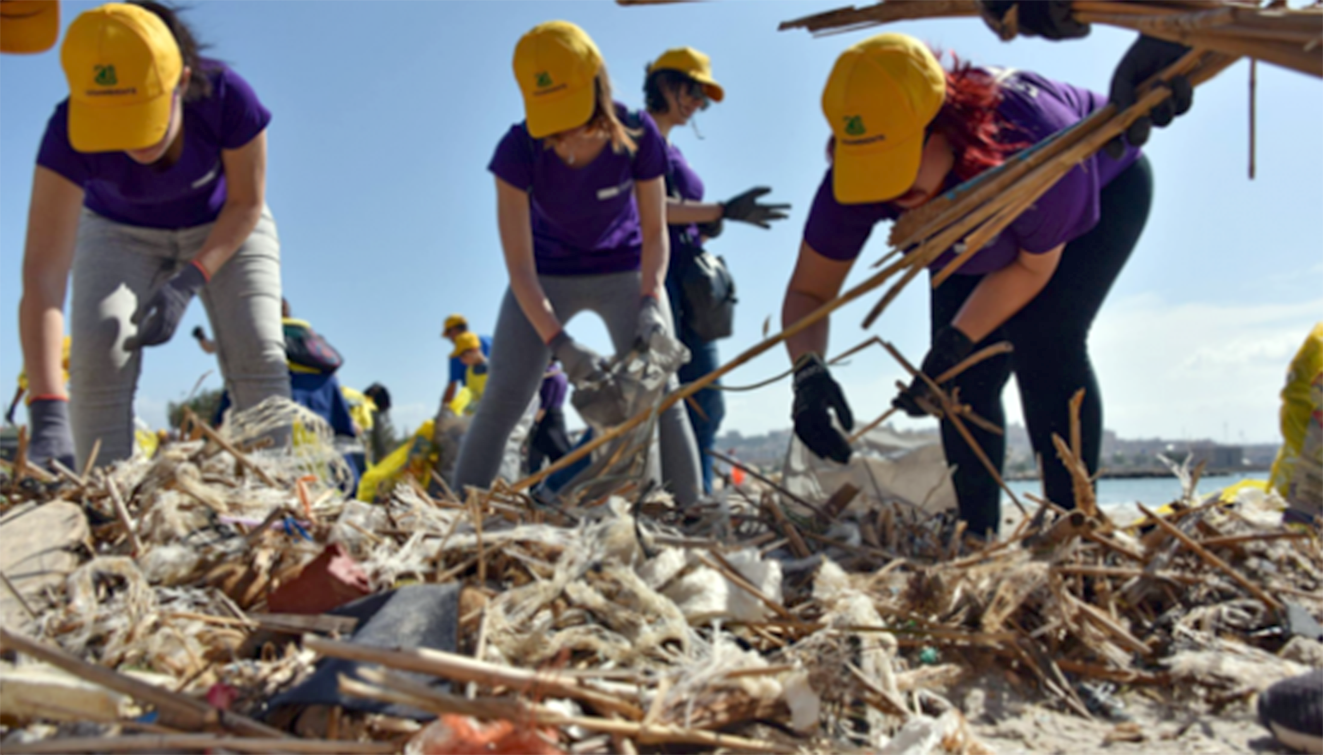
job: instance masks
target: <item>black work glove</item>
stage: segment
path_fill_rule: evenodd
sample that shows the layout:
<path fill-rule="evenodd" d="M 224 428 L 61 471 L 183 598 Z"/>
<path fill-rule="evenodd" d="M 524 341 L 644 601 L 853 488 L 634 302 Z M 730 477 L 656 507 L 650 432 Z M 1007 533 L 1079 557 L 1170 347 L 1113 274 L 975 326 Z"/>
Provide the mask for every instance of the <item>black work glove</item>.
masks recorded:
<path fill-rule="evenodd" d="M 1011 9 L 1018 7 L 1017 31 L 1026 36 L 1036 36 L 1055 41 L 1065 39 L 1081 38 L 1090 34 L 1090 25 L 1075 21 L 1071 0 L 1032 0 L 1022 2 L 1018 0 L 985 0 L 981 4 L 986 17 L 1002 23 Z"/>
<path fill-rule="evenodd" d="M 201 341 L 205 340 L 206 336 L 205 332 L 201 326 L 195 326 L 191 333 L 191 334 L 196 340 Z"/>
<path fill-rule="evenodd" d="M 548 344 L 553 354 L 562 364 L 567 377 L 577 389 L 594 380 L 605 368 L 605 363 L 602 357 L 595 352 L 573 340 L 563 329 Z"/>
<path fill-rule="evenodd" d="M 1190 51 L 1189 47 L 1141 35 L 1125 54 L 1115 70 L 1110 87 L 1110 100 L 1121 112 L 1137 102 L 1137 89 L 1144 81 L 1174 63 Z M 1127 143 L 1138 148 L 1148 141 L 1152 126 L 1165 127 L 1177 116 L 1186 113 L 1192 105 L 1193 88 L 1186 76 L 1175 76 L 1167 85 L 1172 93 L 1168 98 L 1154 107 L 1149 114 L 1136 120 L 1124 133 L 1124 143 L 1119 136 L 1107 144 L 1105 148 L 1107 156 L 1117 159 L 1123 155 Z"/>
<path fill-rule="evenodd" d="M 771 229 L 768 221 L 784 219 L 788 217 L 785 211 L 790 208 L 790 204 L 760 204 L 757 200 L 773 190 L 769 187 L 755 187 L 722 203 L 722 218 L 751 223 L 765 229 Z"/>
<path fill-rule="evenodd" d="M 126 352 L 144 347 L 165 343 L 172 337 L 188 305 L 196 294 L 207 282 L 207 278 L 197 263 L 190 263 L 168 280 L 131 318 L 131 322 L 139 327 L 137 334 L 127 339 L 124 345 Z"/>
<path fill-rule="evenodd" d="M 723 219 L 719 217 L 715 220 L 707 223 L 702 223 L 696 224 L 702 241 L 716 238 L 721 235 L 724 225 Z"/>
<path fill-rule="evenodd" d="M 833 426 L 828 409 L 834 410 L 839 423 L 847 432 L 853 429 L 853 416 L 840 387 L 832 377 L 821 357 L 814 353 L 806 353 L 796 361 L 794 373 L 794 400 L 792 414 L 796 436 L 815 454 L 822 458 L 828 458 L 843 464 L 848 462 L 852 449 L 846 437 Z"/>
<path fill-rule="evenodd" d="M 922 373 L 936 382 L 938 377 L 965 359 L 972 352 L 973 342 L 964 333 L 952 326 L 945 326 L 934 336 L 933 343 L 921 366 Z M 920 376 L 915 376 L 909 386 L 894 399 L 892 405 L 912 417 L 922 417 L 928 413 L 918 399 L 922 399 L 934 407 L 938 403 L 927 383 Z"/>
<path fill-rule="evenodd" d="M 49 467 L 51 459 L 58 461 L 72 471 L 75 467 L 75 456 L 68 412 L 68 401 L 61 399 L 36 399 L 28 405 L 31 438 L 28 448 L 28 459 L 34 466 Z"/>

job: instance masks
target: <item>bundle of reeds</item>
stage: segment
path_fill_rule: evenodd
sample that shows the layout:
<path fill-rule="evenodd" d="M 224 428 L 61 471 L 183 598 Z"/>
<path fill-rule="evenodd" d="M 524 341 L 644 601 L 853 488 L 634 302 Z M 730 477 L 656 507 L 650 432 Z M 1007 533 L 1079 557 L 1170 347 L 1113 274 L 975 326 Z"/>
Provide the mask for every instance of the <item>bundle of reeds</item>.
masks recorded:
<path fill-rule="evenodd" d="M 1277 1 L 1264 7 L 1225 0 L 1162 0 L 1142 3 L 1107 0 L 1074 0 L 1075 19 L 1083 23 L 1105 24 L 1138 31 L 1146 35 L 1202 49 L 1256 59 L 1323 78 L 1323 5 L 1292 9 Z M 975 0 L 884 0 L 872 6 L 834 10 L 781 23 L 780 30 L 803 28 L 815 33 L 851 31 L 897 21 L 981 15 L 981 4 Z M 1015 13 L 1004 19 L 988 21 L 1004 39 L 1011 39 L 1019 32 Z"/>

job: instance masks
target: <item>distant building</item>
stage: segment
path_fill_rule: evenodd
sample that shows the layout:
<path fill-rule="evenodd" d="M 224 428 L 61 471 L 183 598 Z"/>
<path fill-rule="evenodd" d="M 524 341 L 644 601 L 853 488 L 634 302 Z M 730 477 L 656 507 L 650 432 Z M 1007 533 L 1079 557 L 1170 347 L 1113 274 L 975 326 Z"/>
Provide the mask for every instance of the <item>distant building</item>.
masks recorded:
<path fill-rule="evenodd" d="M 1202 462 L 1207 468 L 1220 470 L 1241 468 L 1244 464 L 1245 455 L 1243 447 L 1238 445 L 1225 445 L 1214 443 L 1195 443 L 1188 446 L 1192 465 Z"/>

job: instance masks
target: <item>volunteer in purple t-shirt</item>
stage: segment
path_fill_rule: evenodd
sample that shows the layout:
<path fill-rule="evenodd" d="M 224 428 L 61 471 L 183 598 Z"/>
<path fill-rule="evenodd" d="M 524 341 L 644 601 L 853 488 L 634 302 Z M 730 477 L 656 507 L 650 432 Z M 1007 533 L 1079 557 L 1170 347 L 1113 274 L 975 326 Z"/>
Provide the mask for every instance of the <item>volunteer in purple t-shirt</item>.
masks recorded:
<path fill-rule="evenodd" d="M 1088 329 L 1142 232 L 1151 201 L 1151 173 L 1146 159 L 1130 146 L 1116 160 L 1100 153 L 1076 167 L 930 295 L 932 346 L 921 367 L 931 378 L 940 375 L 980 347 L 1009 339 L 1015 353 L 992 358 L 960 374 L 946 388 L 959 388 L 960 400 L 997 427 L 1005 426 L 1000 395 L 1014 371 L 1031 440 L 1040 457 L 1047 497 L 1062 506 L 1074 505 L 1071 478 L 1055 454 L 1051 434 L 1070 438 L 1069 401 L 1076 390 L 1086 391 L 1081 412 L 1083 457 L 1091 473 L 1097 469 L 1102 427 L 1102 402 L 1087 350 Z M 1001 163 L 1006 156 L 1074 124 L 1107 104 L 1103 96 L 1027 72 L 959 66 L 947 73 L 924 44 L 903 34 L 883 34 L 857 43 L 837 58 L 821 103 L 832 129 L 831 164 L 817 192 L 782 312 L 787 327 L 835 296 L 877 222 L 892 220 L 943 191 Z M 818 455 L 846 462 L 851 448 L 830 419 L 829 409 L 847 431 L 853 426 L 848 404 L 824 363 L 828 328 L 825 320 L 787 340 L 795 368 L 794 422 L 797 436 Z M 942 422 L 942 439 L 967 531 L 980 536 L 998 530 L 1000 499 L 998 485 L 954 427 Z M 998 467 L 1004 457 L 1004 437 L 966 422 L 980 447 Z M 916 379 L 894 402 L 912 416 L 923 416 L 927 385 Z M 932 266 L 938 270 L 953 257 L 949 251 Z"/>
<path fill-rule="evenodd" d="M 539 390 L 539 408 L 535 417 L 535 423 L 529 439 L 528 450 L 528 472 L 532 474 L 540 471 L 544 462 L 554 463 L 570 451 L 571 446 L 565 422 L 563 407 L 568 391 L 568 379 L 558 363 L 554 361 L 546 369 Z"/>
<path fill-rule="evenodd" d="M 611 96 L 611 86 L 599 50 L 583 30 L 569 22 L 554 21 L 537 26 L 521 38 L 514 53 L 514 73 L 524 98 L 526 121 L 513 126 L 501 140 L 488 167 L 496 176 L 498 222 L 510 284 L 502 303 L 492 341 L 491 374 L 485 397 L 464 438 L 455 473 L 456 486 L 488 487 L 497 473 L 504 444 L 537 390 L 550 355 L 555 355 L 576 388 L 595 378 L 605 363 L 599 355 L 571 338 L 564 325 L 583 310 L 601 315 L 617 352 L 624 353 L 636 343 L 648 343 L 657 332 L 671 333 L 671 319 L 664 286 L 668 257 L 664 202 L 665 144 L 649 116 L 639 113 L 636 127 L 625 126 L 634 120 Z M 698 461 L 693 435 L 682 406 L 675 404 L 658 419 L 663 481 L 682 506 L 699 497 Z"/>
<path fill-rule="evenodd" d="M 649 66 L 644 88 L 648 113 L 667 142 L 667 213 L 671 258 L 665 283 L 680 340 L 690 351 L 691 359 L 676 372 L 681 383 L 693 382 L 716 369 L 720 363 L 716 342 L 697 335 L 694 318 L 703 316 L 684 300 L 684 277 L 691 272 L 705 242 L 719 235 L 725 218 L 770 228 L 770 221 L 785 219 L 789 204 L 764 204 L 757 200 L 772 190 L 766 187 L 754 187 L 724 202 L 703 202 L 705 185 L 670 138 L 674 128 L 687 124 L 697 111 L 724 99 L 724 89 L 713 79 L 709 57 L 689 46 L 668 50 Z M 700 390 L 686 406 L 698 443 L 704 490 L 710 493 L 713 480 L 712 458 L 705 452 L 711 449 L 725 412 L 724 399 L 719 387 Z"/>
<path fill-rule="evenodd" d="M 20 331 L 34 396 L 30 406 L 35 460 L 86 461 L 99 441 L 98 462 L 107 463 L 131 456 L 133 446 L 132 405 L 144 347 L 168 342 L 194 295 L 201 296 L 217 337 L 219 364 L 237 408 L 248 408 L 271 396 L 289 397 L 280 314 L 280 259 L 275 224 L 265 206 L 266 127 L 271 117 L 246 82 L 222 63 L 199 57 L 196 39 L 173 11 L 156 3 L 107 4 L 79 15 L 67 29 L 61 57 L 71 93 L 50 118 L 38 153 L 26 241 Z M 70 402 L 60 385 L 60 358 L 65 294 L 72 273 Z"/>

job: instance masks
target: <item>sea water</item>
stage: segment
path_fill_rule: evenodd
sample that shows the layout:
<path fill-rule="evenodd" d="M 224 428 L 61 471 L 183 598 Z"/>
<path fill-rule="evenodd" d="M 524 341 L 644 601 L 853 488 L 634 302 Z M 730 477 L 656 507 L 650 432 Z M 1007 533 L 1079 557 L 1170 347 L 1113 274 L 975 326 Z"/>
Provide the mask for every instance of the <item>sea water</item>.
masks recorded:
<path fill-rule="evenodd" d="M 1135 504 L 1141 503 L 1150 508 L 1162 506 L 1178 499 L 1182 491 L 1180 482 L 1173 476 L 1147 478 L 1101 478 L 1097 484 L 1097 500 L 1114 518 L 1123 519 L 1140 516 Z M 1201 497 L 1208 495 L 1247 479 L 1267 479 L 1268 471 L 1259 471 L 1225 475 L 1210 476 L 1199 479 L 1197 490 Z M 1037 480 L 1008 481 L 1008 486 L 1023 500 L 1024 493 L 1041 495 L 1041 483 Z M 1012 506 L 1008 497 L 1003 494 L 1003 507 Z"/>

